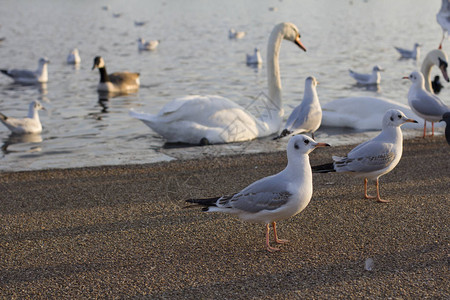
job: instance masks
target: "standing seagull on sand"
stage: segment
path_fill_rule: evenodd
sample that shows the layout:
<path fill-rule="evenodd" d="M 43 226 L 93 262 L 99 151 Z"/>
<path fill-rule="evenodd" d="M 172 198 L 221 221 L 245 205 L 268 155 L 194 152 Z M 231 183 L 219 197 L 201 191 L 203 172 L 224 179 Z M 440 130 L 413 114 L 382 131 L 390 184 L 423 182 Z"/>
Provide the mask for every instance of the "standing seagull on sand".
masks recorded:
<path fill-rule="evenodd" d="M 38 111 L 41 110 L 45 110 L 45 109 L 38 100 L 30 102 L 28 116 L 22 119 L 18 119 L 10 117 L 5 116 L 4 114 L 0 113 L 0 120 L 12 133 L 17 134 L 39 133 L 42 131 L 42 127 L 39 116 Z"/>
<path fill-rule="evenodd" d="M 300 105 L 293 110 L 286 123 L 285 127 L 281 133 L 276 139 L 289 135 L 293 135 L 311 132 L 312 137 L 314 140 L 314 132 L 320 127 L 322 118 L 322 111 L 316 89 L 318 82 L 315 77 L 309 76 L 305 81 L 305 88 L 303 100 Z"/>
<path fill-rule="evenodd" d="M 418 71 L 414 71 L 408 76 L 402 78 L 405 79 L 409 79 L 412 83 L 408 93 L 408 102 L 413 112 L 419 116 L 424 119 L 424 129 L 423 136 L 425 139 L 426 133 L 426 122 L 428 121 L 432 123 L 432 132 L 431 136 L 434 136 L 434 122 L 439 122 L 442 118 L 445 112 L 450 112 L 450 107 L 446 106 L 437 96 L 429 92 L 425 88 L 425 81 L 422 73 Z"/>
<path fill-rule="evenodd" d="M 379 178 L 394 169 L 401 159 L 403 138 L 400 126 L 407 122 L 417 123 L 417 121 L 407 118 L 400 110 L 394 109 L 390 109 L 385 113 L 382 123 L 382 130 L 379 135 L 372 139 L 359 145 L 352 150 L 344 157 L 333 156 L 333 163 L 312 167 L 313 173 L 343 172 L 364 178 L 364 195 L 366 199 L 372 199 L 376 198 L 378 202 L 388 202 L 390 201 L 381 199 L 379 191 Z M 367 195 L 367 187 L 368 179 L 372 179 L 376 180 L 376 185 L 377 197 Z"/>
<path fill-rule="evenodd" d="M 276 222 L 293 216 L 299 213 L 307 206 L 311 199 L 313 190 L 312 179 L 312 173 L 308 154 L 318 147 L 330 146 L 328 144 L 315 142 L 314 140 L 304 135 L 299 135 L 291 138 L 288 143 L 287 148 L 287 153 L 288 163 L 285 169 L 278 174 L 266 177 L 253 183 L 241 191 L 233 195 L 203 199 L 195 199 L 185 200 L 188 202 L 206 206 L 203 210 L 211 212 L 223 212 L 237 215 L 241 220 L 266 224 L 266 244 L 267 250 L 271 252 L 280 250 L 270 246 L 269 241 L 270 224 L 272 224 L 276 243 L 285 243 L 287 240 L 278 239 L 276 228 Z"/>
<path fill-rule="evenodd" d="M 442 0 L 441 8 L 440 9 L 436 16 L 437 21 L 438 23 L 442 28 L 442 32 L 443 32 L 441 41 L 439 45 L 439 49 L 442 49 L 442 44 L 444 40 L 445 36 L 445 34 L 449 32 L 450 30 L 450 1 L 448 0 Z"/>

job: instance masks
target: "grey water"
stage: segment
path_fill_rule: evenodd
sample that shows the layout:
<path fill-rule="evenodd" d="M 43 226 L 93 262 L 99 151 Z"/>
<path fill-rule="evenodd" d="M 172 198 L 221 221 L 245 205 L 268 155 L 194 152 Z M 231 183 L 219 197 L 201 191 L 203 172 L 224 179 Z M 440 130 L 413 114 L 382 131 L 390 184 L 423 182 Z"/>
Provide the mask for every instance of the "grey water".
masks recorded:
<path fill-rule="evenodd" d="M 280 55 L 280 64 L 283 89 L 283 104 L 286 116 L 302 100 L 305 78 L 313 74 L 319 81 L 318 92 L 322 105 L 337 98 L 356 96 L 384 97 L 406 104 L 410 81 L 400 79 L 419 67 L 421 61 L 400 60 L 394 46 L 412 48 L 415 42 L 422 43 L 421 58 L 438 45 L 443 32 L 435 20 L 441 0 L 365 0 L 249 0 L 241 1 L 197 0 L 193 1 L 171 0 L 110 0 L 106 1 L 2 0 L 0 7 L 0 38 L 6 38 L 0 44 L 0 68 L 36 68 L 39 57 L 49 57 L 49 83 L 39 86 L 14 85 L 9 78 L 0 74 L 0 112 L 18 118 L 26 115 L 29 102 L 40 99 L 47 110 L 39 113 L 44 130 L 41 134 L 18 138 L 11 136 L 6 127 L 0 125 L 0 140 L 4 147 L 0 155 L 0 171 L 11 171 L 142 163 L 237 153 L 253 153 L 284 150 L 286 141 L 275 142 L 268 138 L 245 143 L 199 147 L 166 147 L 164 140 L 142 123 L 128 115 L 130 109 L 156 114 L 164 104 L 177 97 L 196 94 L 214 94 L 224 96 L 245 106 L 267 92 L 266 67 L 254 68 L 245 65 L 245 55 L 258 46 L 265 59 L 267 38 L 276 23 L 288 21 L 297 24 L 308 52 L 303 52 L 289 42 L 283 42 Z M 141 73 L 141 88 L 137 93 L 104 99 L 95 91 L 100 76 L 97 70 L 91 70 L 94 57 L 100 55 L 105 59 L 108 72 L 128 70 Z M 359 132 L 343 128 L 320 128 L 315 139 L 335 145 L 350 144 L 372 136 L 377 132 Z M 385 68 L 379 89 L 366 89 L 355 85 L 347 70 L 351 68 L 360 72 L 370 72 L 375 63 Z M 137 41 L 138 37 L 161 40 L 156 51 L 138 52 Z M 76 46 L 79 50 L 82 61 L 78 68 L 66 63 L 67 54 Z M 227 33 L 230 28 L 247 32 L 241 40 L 230 40 Z M 450 87 L 446 86 L 440 95 L 445 103 L 449 103 Z M 142 26 L 135 26 L 134 21 L 147 22 Z M 450 46 L 450 41 L 446 40 L 444 50 Z"/>

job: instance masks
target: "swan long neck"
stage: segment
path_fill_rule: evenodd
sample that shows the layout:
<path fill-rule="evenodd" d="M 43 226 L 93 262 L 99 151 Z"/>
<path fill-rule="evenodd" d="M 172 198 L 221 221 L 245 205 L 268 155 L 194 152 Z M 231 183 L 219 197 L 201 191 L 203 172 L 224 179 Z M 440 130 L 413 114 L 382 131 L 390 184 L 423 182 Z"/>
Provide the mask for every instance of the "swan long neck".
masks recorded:
<path fill-rule="evenodd" d="M 431 82 L 431 68 L 432 68 L 434 64 L 431 60 L 429 56 L 430 55 L 427 55 L 424 60 L 421 67 L 421 71 L 424 77 L 425 81 L 425 89 L 430 92 L 433 93 L 434 93 Z"/>
<path fill-rule="evenodd" d="M 267 51 L 267 67 L 268 91 L 270 99 L 276 107 L 280 110 L 282 109 L 282 90 L 280 73 L 279 62 L 279 54 L 282 40 L 284 36 L 283 34 L 282 27 L 278 30 L 274 30 L 271 34 L 269 38 L 268 46 Z"/>

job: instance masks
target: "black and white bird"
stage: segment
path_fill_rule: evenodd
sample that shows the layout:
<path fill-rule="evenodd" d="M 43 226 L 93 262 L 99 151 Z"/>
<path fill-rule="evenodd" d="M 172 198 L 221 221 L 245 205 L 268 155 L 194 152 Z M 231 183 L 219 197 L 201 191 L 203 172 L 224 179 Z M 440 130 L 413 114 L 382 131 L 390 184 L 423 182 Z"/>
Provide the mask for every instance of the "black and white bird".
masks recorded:
<path fill-rule="evenodd" d="M 34 71 L 26 69 L 1 69 L 0 71 L 11 78 L 17 83 L 30 84 L 40 83 L 44 83 L 48 82 L 48 68 L 47 66 L 50 61 L 44 57 L 39 59 L 38 64 L 38 68 Z"/>
<path fill-rule="evenodd" d="M 0 120 L 12 133 L 17 134 L 39 133 L 42 132 L 42 127 L 39 116 L 38 111 L 41 110 L 46 110 L 39 101 L 35 100 L 30 103 L 29 107 L 28 116 L 20 119 L 16 118 L 8 117 L 0 112 Z"/>
<path fill-rule="evenodd" d="M 100 81 L 97 88 L 98 92 L 119 93 L 123 93 L 134 92 L 139 89 L 140 83 L 139 73 L 125 72 L 117 72 L 109 74 L 107 73 L 105 63 L 103 58 L 99 56 L 94 58 L 94 63 L 92 69 L 98 68 L 100 75 Z"/>
<path fill-rule="evenodd" d="M 206 207 L 202 211 L 228 213 L 236 216 L 245 221 L 260 223 L 266 224 L 266 239 L 265 243 L 267 250 L 272 252 L 280 249 L 270 246 L 269 241 L 270 223 L 273 226 L 275 243 L 284 243 L 288 241 L 278 239 L 276 228 L 276 222 L 289 218 L 301 212 L 309 203 L 313 192 L 312 173 L 308 154 L 318 147 L 330 146 L 328 144 L 315 142 L 314 140 L 304 135 L 297 135 L 290 139 L 287 146 L 287 153 L 288 163 L 285 169 L 279 173 L 259 180 L 253 183 L 239 192 L 228 196 L 216 197 L 205 199 L 192 199 L 186 200 L 187 202 L 201 205 Z"/>
<path fill-rule="evenodd" d="M 394 109 L 390 109 L 385 114 L 382 121 L 382 131 L 374 138 L 359 145 L 352 150 L 345 156 L 341 157 L 337 156 L 333 156 L 333 163 L 326 164 L 312 167 L 313 173 L 343 172 L 351 174 L 355 176 L 364 178 L 364 197 L 367 199 L 375 199 L 379 202 L 388 202 L 388 200 L 384 200 L 380 197 L 379 186 L 379 178 L 393 170 L 400 161 L 402 154 L 403 135 L 400 126 L 407 122 L 417 123 L 417 121 L 406 117 L 400 110 Z M 367 184 L 369 179 L 376 180 L 376 186 L 377 196 L 369 196 L 367 192 Z"/>

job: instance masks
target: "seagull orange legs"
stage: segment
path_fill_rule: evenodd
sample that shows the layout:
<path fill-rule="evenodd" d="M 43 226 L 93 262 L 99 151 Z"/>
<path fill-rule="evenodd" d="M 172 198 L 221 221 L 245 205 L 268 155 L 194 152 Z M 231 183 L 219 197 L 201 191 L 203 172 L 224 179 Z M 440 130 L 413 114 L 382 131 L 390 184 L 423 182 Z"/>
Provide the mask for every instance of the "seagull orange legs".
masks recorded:
<path fill-rule="evenodd" d="M 279 251 L 280 249 L 275 247 L 271 247 L 269 243 L 270 223 L 266 224 L 266 246 L 268 251 L 271 252 Z M 272 222 L 272 226 L 274 231 L 274 234 L 275 242 L 279 244 L 287 243 L 288 241 L 289 240 L 279 239 L 278 238 L 278 237 L 276 229 L 276 222 Z"/>
<path fill-rule="evenodd" d="M 423 138 L 427 137 L 426 136 L 426 122 L 424 119 L 424 125 Z M 434 137 L 434 122 L 431 122 L 432 126 L 432 132 L 431 137 Z"/>
<path fill-rule="evenodd" d="M 367 193 L 367 189 L 368 179 L 366 178 L 364 178 L 364 197 L 367 199 L 375 199 L 378 201 L 376 202 L 386 203 L 390 201 L 388 200 L 381 199 L 379 191 L 379 182 L 377 177 L 376 182 L 376 186 L 377 196 L 369 196 Z"/>

